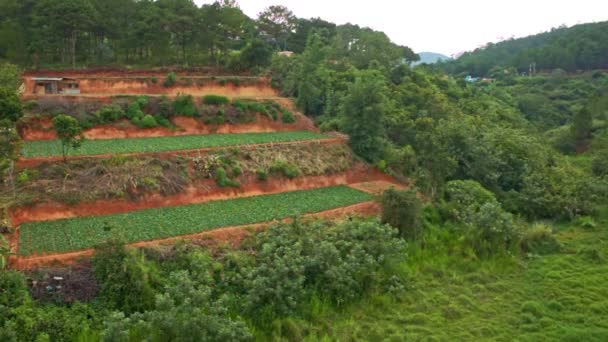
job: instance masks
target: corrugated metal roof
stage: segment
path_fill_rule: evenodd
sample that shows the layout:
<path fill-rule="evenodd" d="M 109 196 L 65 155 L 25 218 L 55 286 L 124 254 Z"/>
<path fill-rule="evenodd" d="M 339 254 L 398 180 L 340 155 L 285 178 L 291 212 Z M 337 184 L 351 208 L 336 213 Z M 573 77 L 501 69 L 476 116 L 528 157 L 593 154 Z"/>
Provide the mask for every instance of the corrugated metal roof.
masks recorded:
<path fill-rule="evenodd" d="M 50 77 L 32 77 L 32 80 L 37 81 L 62 81 L 63 79 L 64 78 Z"/>

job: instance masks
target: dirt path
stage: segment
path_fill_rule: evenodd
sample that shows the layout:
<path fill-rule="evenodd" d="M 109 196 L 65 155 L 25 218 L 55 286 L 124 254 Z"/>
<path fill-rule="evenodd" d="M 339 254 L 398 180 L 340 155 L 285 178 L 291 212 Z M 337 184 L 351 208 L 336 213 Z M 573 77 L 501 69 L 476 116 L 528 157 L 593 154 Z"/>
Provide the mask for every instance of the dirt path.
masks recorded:
<path fill-rule="evenodd" d="M 202 154 L 214 151 L 236 148 L 240 150 L 253 149 L 261 147 L 288 146 L 315 144 L 343 144 L 347 142 L 347 137 L 336 134 L 335 137 L 331 137 L 323 139 L 308 140 L 281 142 L 241 145 L 233 145 L 194 149 L 159 152 L 147 152 L 108 154 L 87 155 L 79 156 L 71 156 L 67 159 L 74 160 L 90 158 L 98 158 L 102 159 L 112 157 L 116 155 L 133 156 L 157 156 L 161 158 L 166 158 L 174 156 L 182 156 L 187 157 L 198 156 Z M 21 158 L 16 161 L 16 168 L 19 169 L 34 167 L 46 162 L 59 162 L 63 160 L 61 156 L 55 156 L 51 157 L 43 157 Z"/>
<path fill-rule="evenodd" d="M 227 227 L 201 233 L 179 236 L 165 239 L 146 241 L 142 241 L 130 244 L 128 246 L 140 248 L 174 243 L 180 240 L 190 240 L 196 243 L 205 244 L 211 241 L 214 243 L 223 242 L 237 244 L 252 232 L 261 230 L 272 224 L 281 221 L 273 221 L 256 224 L 240 226 Z M 23 270 L 30 270 L 45 266 L 49 266 L 58 264 L 62 265 L 75 263 L 82 259 L 87 258 L 93 255 L 94 249 L 88 249 L 67 253 L 52 254 L 26 257 L 10 257 L 9 262 L 10 266 L 16 269 Z M 376 202 L 364 202 L 355 205 L 304 215 L 304 217 L 311 218 L 335 218 L 353 214 L 367 216 L 372 216 L 378 214 L 380 209 Z M 287 222 L 291 219 L 285 219 L 281 222 Z"/>

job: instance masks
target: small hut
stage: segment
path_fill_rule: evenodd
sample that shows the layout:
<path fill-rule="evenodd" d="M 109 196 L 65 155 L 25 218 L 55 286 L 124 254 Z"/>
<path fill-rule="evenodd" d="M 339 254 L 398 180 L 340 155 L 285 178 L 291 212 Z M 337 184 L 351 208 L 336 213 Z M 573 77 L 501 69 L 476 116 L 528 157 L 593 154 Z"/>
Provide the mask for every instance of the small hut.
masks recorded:
<path fill-rule="evenodd" d="M 72 78 L 58 77 L 33 77 L 32 80 L 35 84 L 33 93 L 42 95 L 49 94 L 60 94 L 69 95 L 80 94 L 80 90 L 78 81 Z"/>

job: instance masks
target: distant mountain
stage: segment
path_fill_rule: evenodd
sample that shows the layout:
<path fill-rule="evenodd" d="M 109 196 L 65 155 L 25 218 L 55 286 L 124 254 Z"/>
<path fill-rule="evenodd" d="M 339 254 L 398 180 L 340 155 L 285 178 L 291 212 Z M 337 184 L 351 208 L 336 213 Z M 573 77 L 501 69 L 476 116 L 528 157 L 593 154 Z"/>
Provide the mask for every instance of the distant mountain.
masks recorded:
<path fill-rule="evenodd" d="M 420 61 L 418 61 L 414 63 L 412 63 L 413 66 L 425 63 L 428 64 L 433 64 L 439 62 L 440 60 L 447 61 L 451 60 L 451 58 L 445 55 L 439 53 L 429 52 L 421 52 L 417 54 L 420 56 Z"/>
<path fill-rule="evenodd" d="M 505 40 L 497 43 L 489 43 L 483 47 L 466 53 L 443 66 L 445 71 L 455 74 L 469 74 L 475 76 L 483 76 L 490 75 L 493 68 L 514 68 L 521 72 L 527 72 L 531 66 L 540 71 L 545 70 L 562 69 L 569 72 L 580 70 L 608 69 L 608 21 L 594 23 L 582 24 L 569 27 L 564 26 L 542 33 L 522 38 Z"/>

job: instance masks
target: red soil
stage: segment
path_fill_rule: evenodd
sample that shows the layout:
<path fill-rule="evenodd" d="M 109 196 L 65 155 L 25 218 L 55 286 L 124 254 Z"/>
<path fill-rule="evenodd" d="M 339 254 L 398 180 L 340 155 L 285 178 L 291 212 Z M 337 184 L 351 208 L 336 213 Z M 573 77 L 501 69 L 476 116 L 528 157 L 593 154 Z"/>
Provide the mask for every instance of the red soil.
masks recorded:
<path fill-rule="evenodd" d="M 137 242 L 128 245 L 135 248 L 148 247 L 175 243 L 180 240 L 190 240 L 197 244 L 205 245 L 214 244 L 225 243 L 236 246 L 246 237 L 254 231 L 259 231 L 264 229 L 277 221 L 251 225 L 227 227 L 206 232 L 195 234 L 181 236 L 158 240 Z M 94 249 L 88 249 L 75 252 L 26 257 L 10 257 L 9 262 L 10 266 L 16 269 L 23 270 L 29 270 L 51 265 L 62 265 L 78 263 L 81 259 L 89 257 L 93 255 Z M 313 218 L 338 218 L 347 215 L 373 216 L 378 214 L 380 209 L 376 202 L 365 202 L 351 206 L 315 213 L 305 215 L 304 217 Z M 283 222 L 287 222 L 291 219 L 284 219 Z"/>
<path fill-rule="evenodd" d="M 346 142 L 347 138 L 337 134 L 336 137 L 323 139 L 288 142 L 280 142 L 257 144 L 234 146 L 230 146 L 216 147 L 174 151 L 141 153 L 134 153 L 120 154 L 127 156 L 138 156 L 153 155 L 162 158 L 180 155 L 181 156 L 198 156 L 205 153 L 216 150 L 220 150 L 228 148 L 237 148 L 241 150 L 249 149 L 253 149 L 261 147 L 270 147 L 280 145 L 322 144 L 342 144 Z M 62 156 L 55 156 L 53 157 L 43 157 L 21 158 L 16 162 L 16 168 L 19 169 L 35 167 L 46 162 L 55 162 L 62 161 Z M 67 157 L 71 160 L 91 158 L 109 158 L 117 154 L 100 154 L 98 155 L 90 155 Z"/>
<path fill-rule="evenodd" d="M 248 80 L 237 86 L 230 82 L 224 84 L 211 80 L 206 80 L 198 86 L 195 81 L 193 85 L 177 85 L 170 87 L 165 87 L 162 85 L 164 76 L 158 76 L 158 80 L 155 84 L 146 77 L 127 76 L 119 77 L 114 77 L 86 76 L 78 80 L 80 92 L 78 95 L 71 95 L 70 97 L 92 96 L 125 95 L 150 95 L 154 94 L 163 95 L 168 95 L 189 94 L 195 96 L 210 95 L 208 94 L 222 95 L 230 97 L 274 97 L 278 96 L 278 92 L 269 85 L 269 81 L 263 78 L 255 79 L 255 82 Z M 31 76 L 24 76 L 25 91 L 22 95 L 22 99 L 31 99 L 49 96 L 69 96 L 65 95 L 57 95 L 35 94 L 36 83 Z M 69 75 L 65 77 L 71 77 L 78 78 L 78 76 Z"/>
<path fill-rule="evenodd" d="M 255 122 L 250 123 L 234 124 L 208 125 L 200 121 L 190 117 L 179 116 L 172 118 L 173 123 L 178 127 L 174 130 L 161 127 L 147 129 L 142 129 L 133 125 L 127 120 L 122 120 L 112 124 L 100 125 L 84 131 L 84 134 L 87 139 L 108 139 L 154 137 L 189 135 L 208 134 L 243 133 L 255 133 L 285 131 L 308 130 L 317 131 L 310 119 L 300 114 L 296 114 L 299 119 L 294 123 L 290 124 L 286 124 L 280 121 L 274 121 L 263 115 L 257 115 Z M 31 119 L 27 124 L 21 126 L 19 132 L 23 139 L 27 141 L 40 140 L 50 140 L 58 138 L 52 127 L 52 123 L 49 118 Z"/>
<path fill-rule="evenodd" d="M 396 184 L 389 176 L 363 165 L 359 164 L 347 172 L 328 176 L 317 176 L 299 177 L 291 180 L 284 178 L 274 178 L 264 182 L 259 182 L 254 179 L 243 179 L 240 188 L 218 188 L 213 180 L 206 180 L 187 188 L 179 194 L 170 196 L 163 196 L 159 194 L 148 195 L 135 202 L 124 200 L 103 200 L 87 203 L 83 202 L 73 206 L 59 203 L 42 203 L 31 206 L 12 209 L 9 214 L 11 218 L 12 225 L 16 227 L 25 222 L 52 220 L 84 216 L 92 216 L 128 212 L 138 210 L 207 202 L 210 201 L 284 192 L 317 188 L 345 184 L 349 184 L 381 180 L 388 184 Z"/>

